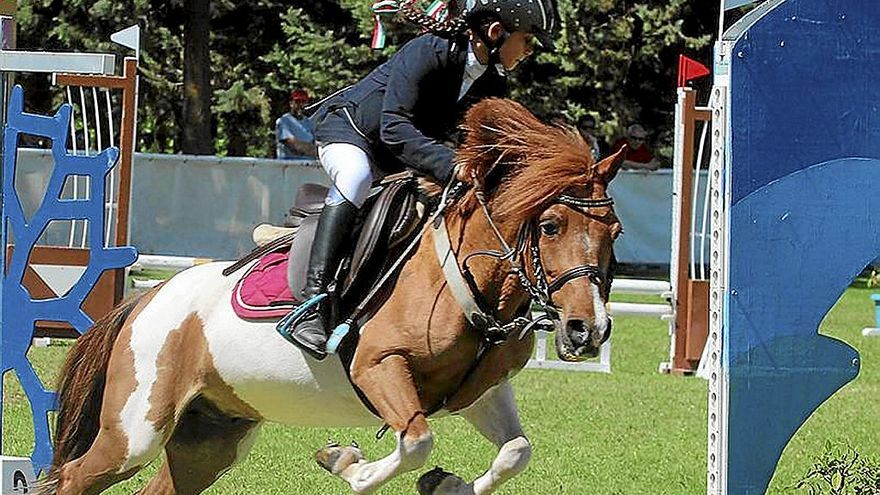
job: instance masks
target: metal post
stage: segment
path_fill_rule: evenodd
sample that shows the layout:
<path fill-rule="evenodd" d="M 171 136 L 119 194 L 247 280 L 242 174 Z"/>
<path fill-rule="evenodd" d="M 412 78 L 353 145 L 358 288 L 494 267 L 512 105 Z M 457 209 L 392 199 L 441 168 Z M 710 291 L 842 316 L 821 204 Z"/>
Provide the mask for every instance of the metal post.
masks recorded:
<path fill-rule="evenodd" d="M 14 48 L 15 44 L 15 36 L 14 17 L 2 15 L 0 18 L 0 50 L 6 50 Z M 11 75 L 4 71 L 0 71 L 0 132 L 5 128 L 6 120 L 6 111 Z M 0 163 L 2 163 L 3 153 L 2 145 L 0 145 Z"/>
<path fill-rule="evenodd" d="M 3 143 L 5 133 L 7 102 L 12 79 L 12 75 L 0 69 L 0 185 L 2 185 L 3 177 L 2 168 L 5 152 Z M 14 18 L 10 15 L 0 15 L 0 50 L 7 50 L 15 47 L 15 29 Z M 5 273 L 5 259 L 6 255 L 5 242 L 3 242 L 0 254 L 0 277 Z M 14 8 L 16 3 L 12 1 L 12 5 L 3 4 L 1 14 L 10 14 L 15 12 Z M 2 207 L 3 201 L 2 187 L 0 187 L 0 220 L 4 212 Z M 2 297 L 2 283 L 0 283 L 0 297 Z M 2 322 L 2 309 L 0 309 L 0 322 Z M 0 225 L 0 229 L 5 229 L 6 225 Z"/>
<path fill-rule="evenodd" d="M 6 113 L 8 90 L 8 74 L 0 69 L 0 222 L 3 222 L 0 226 L 0 247 L 0 302 L 3 297 L 3 278 L 6 272 L 6 227 L 4 219 L 5 215 L 5 201 L 3 196 L 2 187 L 4 178 L 2 170 L 4 162 L 5 150 L 4 142 L 5 138 Z M 14 18 L 6 15 L 0 15 L 0 50 L 14 48 Z M 2 422 L 3 413 L 2 408 L 2 400 L 0 400 L 0 422 Z M 0 327 L 2 327 L 2 304 L 0 304 Z M 0 435 L 0 455 L 2 455 L 2 435 Z M 6 14 L 8 5 L 4 4 L 2 13 Z M 0 370 L 0 380 L 2 380 L 4 370 Z M 2 383 L 0 384 L 0 395 L 3 391 Z M 0 341 L 0 346 L 4 345 Z"/>

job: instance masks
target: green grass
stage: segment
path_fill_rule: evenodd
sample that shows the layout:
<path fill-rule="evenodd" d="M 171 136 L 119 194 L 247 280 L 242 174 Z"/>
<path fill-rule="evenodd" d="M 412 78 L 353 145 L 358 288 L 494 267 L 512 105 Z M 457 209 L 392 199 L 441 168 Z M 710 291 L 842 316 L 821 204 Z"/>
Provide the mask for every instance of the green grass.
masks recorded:
<path fill-rule="evenodd" d="M 177 272 L 176 270 L 162 269 L 140 269 L 138 270 L 132 270 L 129 274 L 129 279 L 146 280 L 167 280 Z"/>
<path fill-rule="evenodd" d="M 514 379 L 523 424 L 534 445 L 534 455 L 527 471 L 500 490 L 498 494 L 694 494 L 705 493 L 706 437 L 706 382 L 700 379 L 659 375 L 658 364 L 668 359 L 667 324 L 658 320 L 619 316 L 616 320 L 611 374 L 587 374 L 527 369 Z M 862 356 L 862 374 L 820 408 L 798 432 L 784 453 L 768 493 L 775 494 L 797 493 L 792 487 L 824 449 L 826 441 L 851 445 L 863 455 L 880 458 L 880 339 L 861 337 L 861 328 L 873 324 L 873 308 L 863 283 L 848 290 L 823 323 L 822 333 L 845 340 L 859 350 Z M 371 460 L 390 453 L 394 445 L 392 434 L 376 442 L 372 429 L 307 429 L 268 424 L 247 460 L 218 481 L 207 493 L 218 494 L 348 494 L 347 485 L 318 468 L 312 454 L 330 438 L 345 442 L 356 440 Z M 379 493 L 412 495 L 418 475 L 438 464 L 470 480 L 484 472 L 495 452 L 463 419 L 452 417 L 431 422 L 436 434 L 435 450 L 426 468 L 393 481 Z M 27 454 L 32 441 L 29 413 L 23 395 L 10 376 L 5 377 L 4 454 Z M 68 347 L 62 346 L 31 350 L 32 359 L 44 380 L 51 380 Z M 119 494 L 136 492 L 156 469 L 155 465 L 107 493 Z M 652 302 L 652 298 L 629 299 L 633 301 Z"/>

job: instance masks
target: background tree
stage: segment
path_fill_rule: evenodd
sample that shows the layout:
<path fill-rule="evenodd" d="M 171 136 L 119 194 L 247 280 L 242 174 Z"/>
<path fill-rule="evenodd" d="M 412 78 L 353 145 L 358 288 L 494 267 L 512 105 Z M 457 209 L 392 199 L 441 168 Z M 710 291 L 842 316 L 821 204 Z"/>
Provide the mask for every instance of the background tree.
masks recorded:
<path fill-rule="evenodd" d="M 369 50 L 373 21 L 368 0 L 254 0 L 250 2 L 219 0 L 21 0 L 18 47 L 54 50 L 96 50 L 124 53 L 107 41 L 112 32 L 136 22 L 143 27 L 142 73 L 139 139 L 139 151 L 174 153 L 186 151 L 211 152 L 221 155 L 274 156 L 274 120 L 287 110 L 287 99 L 290 89 L 301 86 L 319 98 L 356 81 L 395 52 L 395 48 L 417 34 L 414 27 L 389 21 L 389 46 L 382 51 Z M 514 75 L 513 96 L 544 118 L 574 120 L 587 111 L 595 115 L 601 136 L 611 142 L 628 123 L 639 121 L 652 131 L 653 144 L 663 157 L 671 157 L 676 56 L 683 52 L 708 64 L 712 36 L 716 31 L 718 2 L 699 0 L 558 0 L 564 26 L 556 53 L 542 53 L 530 60 Z M 185 57 L 187 5 L 198 4 L 208 28 L 208 50 Z M 210 80 L 200 83 L 199 97 L 210 98 L 209 110 L 192 113 L 185 102 L 185 73 L 194 68 L 210 72 Z M 52 93 L 45 76 L 31 76 L 26 82 L 31 100 L 48 112 L 61 101 L 61 94 Z M 196 129 L 206 134 L 194 139 L 202 148 L 194 149 L 185 144 L 185 132 Z"/>
<path fill-rule="evenodd" d="M 109 42 L 110 34 L 137 22 L 142 28 L 141 74 L 138 143 L 139 151 L 162 152 L 177 152 L 181 151 L 183 58 L 183 7 L 180 1 L 120 0 L 24 0 L 20 2 L 18 16 L 18 47 L 22 49 L 37 49 L 57 51 L 97 51 L 115 53 L 121 56 L 132 55 L 129 51 Z M 59 90 L 50 90 L 50 78 L 44 75 L 34 74 L 22 77 L 22 81 L 28 91 L 27 104 L 34 111 L 49 113 L 64 101 Z"/>
<path fill-rule="evenodd" d="M 185 124 L 182 129 L 182 152 L 189 154 L 212 154 L 214 148 L 211 112 L 211 80 L 210 45 L 210 0 L 184 0 L 184 25 L 183 29 L 184 45 L 183 86 L 183 120 Z"/>
<path fill-rule="evenodd" d="M 559 9 L 564 22 L 556 53 L 541 53 L 515 74 L 514 96 L 546 118 L 564 116 L 572 122 L 588 111 L 596 118 L 599 133 L 609 143 L 619 136 L 629 123 L 640 122 L 651 132 L 655 147 L 666 158 L 671 158 L 677 60 L 680 53 L 686 53 L 707 63 L 710 59 L 708 49 L 717 17 L 717 2 L 685 0 L 640 1 L 596 0 L 560 0 Z"/>

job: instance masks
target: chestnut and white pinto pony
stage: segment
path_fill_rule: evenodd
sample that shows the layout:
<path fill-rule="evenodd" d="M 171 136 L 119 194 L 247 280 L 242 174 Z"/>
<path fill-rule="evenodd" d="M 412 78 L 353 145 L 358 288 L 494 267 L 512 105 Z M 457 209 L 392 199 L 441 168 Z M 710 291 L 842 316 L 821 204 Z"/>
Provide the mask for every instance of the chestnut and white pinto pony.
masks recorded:
<path fill-rule="evenodd" d="M 418 481 L 422 494 L 488 494 L 525 469 L 533 450 L 522 429 L 509 379 L 527 364 L 535 340 L 531 332 L 514 332 L 504 341 L 490 346 L 468 321 L 449 288 L 433 244 L 434 231 L 429 225 L 410 259 L 405 263 L 389 297 L 363 328 L 351 367 L 351 379 L 382 417 L 377 418 L 360 402 L 337 358 L 316 362 L 276 333 L 274 322 L 243 321 L 234 314 L 230 301 L 235 278 L 220 275 L 227 263 L 211 263 L 186 270 L 140 298 L 120 305 L 76 342 L 61 372 L 54 462 L 40 492 L 73 495 L 98 493 L 138 471 L 165 451 L 165 463 L 141 494 L 193 494 L 201 492 L 248 454 L 264 421 L 310 426 L 389 426 L 397 436 L 397 449 L 380 460 L 367 461 L 356 447 L 328 447 L 318 452 L 317 461 L 359 493 L 371 493 L 394 476 L 424 466 L 434 445 L 427 415 L 460 414 L 500 450 L 484 475 L 469 483 L 441 470 L 430 471 Z M 529 269 L 523 283 L 509 258 L 474 256 L 468 262 L 478 297 L 501 323 L 529 312 L 530 294 L 525 288 L 539 276 L 554 289 L 550 303 L 556 310 L 557 350 L 562 358 L 575 361 L 594 355 L 611 330 L 605 304 L 609 288 L 613 241 L 622 229 L 605 192 L 621 161 L 621 153 L 593 164 L 589 147 L 575 130 L 543 124 L 522 106 L 509 100 L 488 100 L 470 109 L 463 124 L 466 138 L 458 153 L 459 179 L 474 186 L 449 207 L 444 215 L 452 251 L 459 263 L 471 253 L 501 248 L 500 236 L 508 246 L 525 236 L 524 265 L 536 266 L 532 257 L 539 256 L 540 275 Z M 517 236 L 529 224 L 533 235 Z M 571 275 L 573 266 L 592 269 Z"/>

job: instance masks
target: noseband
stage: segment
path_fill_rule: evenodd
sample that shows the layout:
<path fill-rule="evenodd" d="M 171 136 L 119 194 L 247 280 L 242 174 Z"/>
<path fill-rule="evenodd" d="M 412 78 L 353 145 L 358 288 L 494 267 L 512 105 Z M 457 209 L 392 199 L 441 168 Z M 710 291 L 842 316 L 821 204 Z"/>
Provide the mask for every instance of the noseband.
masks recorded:
<path fill-rule="evenodd" d="M 559 322 L 559 309 L 553 302 L 552 296 L 570 281 L 585 277 L 602 289 L 602 296 L 607 300 L 612 280 L 612 273 L 615 262 L 612 253 L 612 265 L 607 274 L 595 264 L 585 264 L 568 269 L 552 281 L 548 280 L 541 259 L 538 229 L 534 221 L 525 222 L 519 229 L 515 246 L 509 246 L 492 219 L 482 189 L 476 188 L 475 195 L 485 216 L 503 250 L 482 250 L 471 253 L 464 258 L 460 266 L 452 251 L 441 208 L 434 221 L 434 232 L 435 248 L 450 289 L 470 322 L 482 332 L 487 341 L 494 344 L 506 340 L 511 333 L 518 331 L 521 337 L 542 321 Z M 469 259 L 478 256 L 487 256 L 511 263 L 511 273 L 516 274 L 520 285 L 527 293 L 531 301 L 541 306 L 544 314 L 536 319 L 518 317 L 506 324 L 500 323 L 483 299 L 468 265 Z M 553 199 L 550 204 L 561 204 L 588 216 L 590 209 L 613 206 L 613 198 L 589 199 L 562 194 Z M 451 192 L 449 196 L 454 199 L 462 193 L 464 186 L 459 182 L 460 190 Z M 528 246 L 531 264 L 527 264 L 525 253 Z"/>
<path fill-rule="evenodd" d="M 608 273 L 604 273 L 598 265 L 586 264 L 568 269 L 548 284 L 541 260 L 541 255 L 538 242 L 538 230 L 532 223 L 529 227 L 531 234 L 531 249 L 533 268 L 533 273 L 549 304 L 555 308 L 551 296 L 569 282 L 578 278 L 587 277 L 602 290 L 602 296 L 607 299 L 610 290 L 613 274 L 610 268 Z M 608 207 L 613 206 L 614 202 L 612 198 L 592 199 L 580 198 L 567 195 L 560 195 L 550 204 L 561 204 L 573 209 L 584 215 L 589 215 L 589 210 L 593 208 Z M 612 255 L 612 269 L 615 263 Z"/>

